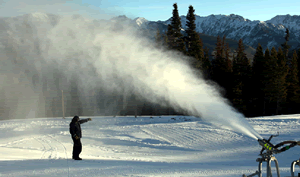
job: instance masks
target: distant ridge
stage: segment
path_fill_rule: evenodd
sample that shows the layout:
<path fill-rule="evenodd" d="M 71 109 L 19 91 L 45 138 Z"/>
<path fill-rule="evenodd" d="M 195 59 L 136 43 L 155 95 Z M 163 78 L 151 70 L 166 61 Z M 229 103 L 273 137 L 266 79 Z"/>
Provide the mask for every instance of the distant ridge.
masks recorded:
<path fill-rule="evenodd" d="M 291 50 L 297 48 L 300 44 L 300 15 L 278 15 L 269 20 L 265 21 L 261 21 L 257 20 L 252 21 L 243 17 L 239 15 L 234 14 L 226 15 L 212 15 L 214 14 L 204 17 L 196 15 L 196 28 L 197 32 L 208 35 L 213 36 L 222 36 L 226 35 L 226 37 L 237 41 L 240 39 L 242 39 L 244 43 L 254 48 L 256 48 L 259 42 L 265 51 L 266 47 L 270 48 L 274 47 L 277 48 L 284 42 L 284 37 L 286 28 L 290 29 L 290 38 L 289 45 L 291 45 Z M 165 31 L 166 27 L 170 23 L 171 17 L 167 21 L 145 21 L 145 26 L 148 26 L 149 29 L 153 30 L 154 26 L 161 26 L 165 25 Z M 180 16 L 182 24 L 183 29 L 186 29 L 186 16 Z"/>
<path fill-rule="evenodd" d="M 266 21 L 262 21 L 256 20 L 252 21 L 236 14 L 224 15 L 215 15 L 213 14 L 208 16 L 202 16 L 196 15 L 196 30 L 200 33 L 203 38 L 207 39 L 204 43 L 212 51 L 216 42 L 214 37 L 220 36 L 222 37 L 225 35 L 228 40 L 232 40 L 230 48 L 231 47 L 232 52 L 235 48 L 234 43 L 241 39 L 248 49 L 249 48 L 248 52 L 249 56 L 253 54 L 253 49 L 255 49 L 260 42 L 264 50 L 267 48 L 271 49 L 273 46 L 277 49 L 284 41 L 285 31 L 287 27 L 290 31 L 290 41 L 288 42 L 291 47 L 290 51 L 299 48 L 300 44 L 300 15 L 278 15 Z M 144 34 L 151 38 L 155 36 L 157 29 L 164 33 L 167 29 L 167 25 L 170 24 L 170 18 L 165 21 L 149 21 L 141 16 L 134 19 L 131 19 L 122 14 L 121 16 L 117 16 L 109 20 L 118 23 L 129 24 L 134 26 L 144 32 Z M 0 23 L 11 24 L 17 25 L 21 20 L 20 19 L 26 19 L 29 21 L 47 22 L 43 25 L 53 26 L 57 23 L 61 16 L 45 13 L 37 13 L 32 13 L 21 16 L 13 17 L 0 17 Z M 183 33 L 186 28 L 186 16 L 180 16 L 183 29 Z M 74 18 L 81 18 L 80 15 L 74 15 Z M 208 39 L 213 39 L 210 42 Z"/>

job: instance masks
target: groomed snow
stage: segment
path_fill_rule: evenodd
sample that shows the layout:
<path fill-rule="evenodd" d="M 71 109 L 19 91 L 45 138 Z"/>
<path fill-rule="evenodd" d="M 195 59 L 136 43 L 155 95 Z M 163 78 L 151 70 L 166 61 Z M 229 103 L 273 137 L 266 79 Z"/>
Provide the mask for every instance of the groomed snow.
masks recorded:
<path fill-rule="evenodd" d="M 242 134 L 219 128 L 193 117 L 173 116 L 152 117 L 93 117 L 93 121 L 82 124 L 83 136 L 82 140 L 83 148 L 81 155 L 84 161 L 75 161 L 71 159 L 72 143 L 69 132 L 69 125 L 71 118 L 47 118 L 16 120 L 6 120 L 0 121 L 0 176 L 23 176 L 61 176 L 84 176 L 88 177 L 97 176 L 203 176 L 240 177 L 244 174 L 249 175 L 255 172 L 258 166 L 256 159 L 261 149 L 256 140 Z M 275 137 L 271 142 L 275 144 L 285 140 L 300 140 L 300 115 L 286 115 L 282 116 L 260 117 L 249 119 L 249 123 L 266 139 L 272 134 L 280 133 L 280 137 Z M 290 166 L 292 161 L 298 160 L 300 147 L 295 147 L 287 151 L 276 155 L 280 165 L 281 176 L 290 176 Z M 275 166 L 272 161 L 273 175 L 276 177 Z M 266 176 L 265 170 L 266 164 L 263 164 L 264 176 Z M 300 168 L 296 166 L 296 173 L 300 172 Z"/>

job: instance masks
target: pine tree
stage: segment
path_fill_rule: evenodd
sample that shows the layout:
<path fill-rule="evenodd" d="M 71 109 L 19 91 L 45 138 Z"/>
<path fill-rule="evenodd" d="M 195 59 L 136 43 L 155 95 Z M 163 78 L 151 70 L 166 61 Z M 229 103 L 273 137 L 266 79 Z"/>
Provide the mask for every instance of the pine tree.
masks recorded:
<path fill-rule="evenodd" d="M 224 44 L 225 38 L 223 38 L 223 42 L 220 37 L 221 36 L 218 36 L 216 45 L 214 58 L 212 61 L 212 79 L 216 82 L 222 87 L 224 88 L 226 92 L 225 95 L 227 98 L 230 96 L 230 92 L 229 92 L 232 87 L 230 83 L 231 82 L 228 82 L 231 71 L 231 68 L 229 68 L 230 64 L 229 66 L 228 61 L 226 61 L 225 54 L 225 49 Z"/>
<path fill-rule="evenodd" d="M 291 60 L 291 64 L 290 69 L 287 76 L 288 87 L 287 88 L 287 100 L 289 107 L 289 111 L 290 109 L 291 113 L 295 113 L 292 111 L 295 111 L 297 109 L 300 99 L 299 101 L 300 96 L 299 93 L 300 89 L 298 75 L 298 70 L 297 55 L 296 51 L 294 51 L 293 56 Z"/>
<path fill-rule="evenodd" d="M 237 55 L 233 60 L 233 79 L 232 77 L 233 83 L 233 87 L 232 92 L 233 90 L 232 100 L 234 105 L 241 111 L 246 112 L 249 99 L 249 90 L 248 90 L 250 86 L 249 79 L 250 81 L 250 73 L 251 71 L 249 59 L 247 58 L 242 40 L 240 38 L 237 50 Z"/>
<path fill-rule="evenodd" d="M 298 58 L 297 57 L 298 67 L 298 79 L 300 82 L 300 49 L 299 49 L 297 54 Z"/>
<path fill-rule="evenodd" d="M 224 59 L 225 57 L 225 44 L 226 36 L 224 35 L 223 37 L 221 51 L 221 55 Z"/>
<path fill-rule="evenodd" d="M 287 60 L 288 56 L 288 50 L 290 47 L 287 43 L 289 40 L 289 35 L 290 37 L 288 28 L 286 28 L 286 33 L 285 31 L 286 34 L 285 39 L 285 43 L 280 45 L 283 47 L 283 51 L 284 55 L 286 58 Z"/>
<path fill-rule="evenodd" d="M 203 48 L 203 44 L 202 39 L 199 38 L 195 45 L 197 46 L 195 46 L 196 52 L 194 53 L 196 53 L 194 57 L 196 60 L 196 65 L 195 65 L 198 70 L 199 68 L 202 72 L 203 68 L 204 52 Z"/>
<path fill-rule="evenodd" d="M 169 24 L 166 32 L 166 39 L 165 37 L 167 45 L 169 49 L 175 49 L 176 43 L 176 41 L 174 35 L 175 33 L 173 29 L 171 24 Z"/>
<path fill-rule="evenodd" d="M 203 74 L 205 79 L 207 79 L 211 78 L 211 74 L 212 70 L 211 72 L 212 65 L 209 58 L 209 50 L 206 46 L 204 49 L 204 55 L 202 67 Z"/>
<path fill-rule="evenodd" d="M 178 8 L 176 3 L 174 3 L 173 6 L 174 7 L 173 11 L 173 15 L 171 19 L 171 23 L 172 24 L 168 25 L 168 31 L 167 33 L 169 41 L 169 48 L 175 50 L 179 51 L 183 53 L 186 53 L 185 46 L 182 33 L 181 32 L 181 27 L 182 29 L 181 23 L 180 16 L 179 18 Z"/>
<path fill-rule="evenodd" d="M 256 93 L 252 95 L 253 108 L 253 116 L 262 115 L 264 111 L 263 106 L 264 100 L 263 87 L 264 89 L 263 80 L 263 69 L 264 57 L 263 50 L 260 44 L 259 43 L 257 49 L 256 47 L 256 52 L 253 59 L 252 74 L 253 75 L 251 80 L 254 87 L 252 93 Z"/>
<path fill-rule="evenodd" d="M 277 104 L 278 90 L 278 84 L 279 80 L 278 75 L 278 65 L 277 52 L 274 46 L 271 51 L 271 55 L 269 55 L 269 53 L 268 49 L 266 50 L 265 57 L 265 64 L 263 72 L 264 74 L 264 87 L 265 105 L 266 109 L 268 112 L 268 114 L 274 114 L 276 111 Z"/>
<path fill-rule="evenodd" d="M 267 115 L 278 113 L 279 110 L 282 103 L 284 99 L 284 77 L 281 76 L 284 75 L 283 69 L 284 71 L 284 64 L 281 59 L 277 59 L 281 55 L 283 55 L 281 50 L 277 54 L 276 48 L 272 47 L 271 56 L 268 47 L 265 52 L 264 59 L 265 60 L 260 61 L 260 65 L 259 66 L 257 65 L 253 67 L 255 71 L 256 72 L 261 74 L 255 76 L 256 79 L 259 79 L 258 84 L 260 88 L 260 104 L 258 105 L 262 106 L 263 110 L 263 115 L 269 114 Z"/>
<path fill-rule="evenodd" d="M 290 67 L 289 69 L 288 64 L 291 62 L 288 59 L 288 51 L 290 47 L 287 43 L 288 43 L 289 39 L 289 31 L 287 27 L 286 30 L 285 43 L 281 45 L 283 48 L 283 56 L 281 58 L 277 58 L 283 63 L 284 66 L 285 64 L 287 69 L 283 71 L 286 71 L 286 73 L 283 73 L 287 76 L 289 72 Z M 286 77 L 285 86 L 287 90 L 289 83 Z M 289 110 L 291 110 L 287 107 L 286 107 L 285 111 Z M 286 102 L 285 105 L 288 106 L 288 102 Z M 286 92 L 286 99 L 288 94 Z"/>
<path fill-rule="evenodd" d="M 169 49 L 170 49 L 169 46 L 169 41 L 167 33 L 169 31 L 165 31 L 165 33 L 163 33 L 163 37 L 162 35 L 163 41 L 162 42 L 165 47 Z"/>
<path fill-rule="evenodd" d="M 187 28 L 186 30 L 187 36 L 186 35 L 187 51 L 188 49 L 187 54 L 192 57 L 196 59 L 196 68 L 203 69 L 202 66 L 204 56 L 203 45 L 202 41 L 200 38 L 200 37 L 196 31 L 195 17 L 194 13 L 195 11 L 193 8 L 193 6 L 189 6 L 189 10 L 186 18 L 187 20 L 186 24 Z"/>
<path fill-rule="evenodd" d="M 228 43 L 226 43 L 226 45 L 224 47 L 224 51 L 225 69 L 226 67 L 225 72 L 225 77 L 228 78 L 232 78 L 233 70 L 232 60 L 229 58 L 231 57 L 230 54 L 230 48 Z M 227 88 L 227 97 L 230 101 L 232 99 L 232 95 L 233 81 L 232 79 L 227 79 L 227 82 L 225 87 Z M 222 39 L 225 41 L 225 38 Z M 225 42 L 222 43 L 225 44 Z"/>
<path fill-rule="evenodd" d="M 181 22 L 178 11 L 177 3 L 174 3 L 173 6 L 174 8 L 172 14 L 173 15 L 171 21 L 171 25 L 174 30 L 174 32 L 177 34 L 175 35 L 179 35 L 176 37 L 180 37 L 182 36 L 181 31 L 182 25 L 181 27 Z"/>
<path fill-rule="evenodd" d="M 222 57 L 221 51 L 222 46 L 222 42 L 220 38 L 220 36 L 218 36 L 217 39 L 216 47 L 214 52 L 214 58 L 212 62 L 212 79 L 216 81 L 218 83 L 220 83 L 222 79 L 219 78 L 223 76 L 224 76 L 225 70 L 224 71 L 225 62 Z"/>
<path fill-rule="evenodd" d="M 217 36 L 217 41 L 214 55 L 216 59 L 219 58 L 217 59 L 222 58 L 221 54 L 222 46 L 222 42 L 220 36 Z"/>
<path fill-rule="evenodd" d="M 192 50 L 193 48 L 191 47 L 193 47 L 191 43 L 195 41 L 196 37 L 195 39 L 196 35 L 195 37 L 196 32 L 195 17 L 194 12 L 196 11 L 193 8 L 193 6 L 189 6 L 189 10 L 187 15 L 186 18 L 187 22 L 186 20 L 186 28 L 187 26 L 186 33 L 187 35 L 186 40 L 187 44 L 187 48 L 190 54 Z"/>
<path fill-rule="evenodd" d="M 274 84 L 274 80 L 271 82 L 274 77 L 275 73 L 276 75 L 277 63 L 277 53 L 275 48 L 273 47 L 270 56 L 270 52 L 268 48 L 266 49 L 265 53 L 264 70 L 263 69 L 265 84 L 265 89 L 264 87 L 265 96 L 268 96 L 270 100 L 271 99 L 275 99 L 272 96 L 271 92 L 271 88 L 275 86 L 272 85 Z"/>
<path fill-rule="evenodd" d="M 288 68 L 286 59 L 282 50 L 280 46 L 278 49 L 277 55 L 277 59 L 278 71 L 277 70 L 278 78 L 278 84 L 277 89 L 278 87 L 277 103 L 276 114 L 282 113 L 282 107 L 285 105 L 287 93 L 286 87 L 287 87 L 286 81 L 286 77 L 288 73 Z"/>
<path fill-rule="evenodd" d="M 231 74 L 232 70 L 232 62 L 230 58 L 231 58 L 230 54 L 230 50 L 228 42 L 225 47 L 225 58 L 226 64 L 228 68 L 228 72 L 230 72 Z"/>
<path fill-rule="evenodd" d="M 157 30 L 155 38 L 155 43 L 157 48 L 160 48 L 162 46 L 163 42 L 163 37 L 160 32 L 159 28 L 157 28 Z"/>
<path fill-rule="evenodd" d="M 269 96 L 268 98 L 267 92 L 268 92 L 267 88 L 270 81 L 269 80 L 269 75 L 271 74 L 269 69 L 268 62 L 270 59 L 271 58 L 269 49 L 267 48 L 265 51 L 264 58 L 264 62 L 263 60 L 262 66 L 263 70 L 262 71 L 263 74 L 261 75 L 264 76 L 260 79 L 262 79 L 262 83 L 263 99 L 263 115 L 266 115 L 267 111 L 269 105 L 268 104 L 271 98 Z"/>

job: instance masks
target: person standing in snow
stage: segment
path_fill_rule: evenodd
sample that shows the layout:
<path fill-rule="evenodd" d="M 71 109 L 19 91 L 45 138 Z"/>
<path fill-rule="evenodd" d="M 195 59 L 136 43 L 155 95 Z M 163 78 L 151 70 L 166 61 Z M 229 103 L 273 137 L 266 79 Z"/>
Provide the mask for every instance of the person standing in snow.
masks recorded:
<path fill-rule="evenodd" d="M 72 159 L 77 160 L 82 160 L 79 156 L 82 150 L 81 137 L 82 137 L 81 128 L 80 124 L 93 120 L 91 118 L 85 119 L 80 120 L 78 116 L 74 116 L 70 124 L 70 126 L 69 130 L 74 144 L 73 145 L 73 154 Z"/>

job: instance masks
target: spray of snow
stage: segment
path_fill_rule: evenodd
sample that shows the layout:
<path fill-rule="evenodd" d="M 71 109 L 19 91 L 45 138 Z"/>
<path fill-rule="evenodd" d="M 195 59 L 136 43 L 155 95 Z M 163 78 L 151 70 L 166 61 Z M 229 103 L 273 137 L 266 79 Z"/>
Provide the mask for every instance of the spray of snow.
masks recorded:
<path fill-rule="evenodd" d="M 151 102 L 159 104 L 162 99 L 166 100 L 176 109 L 182 109 L 193 115 L 215 124 L 224 126 L 233 130 L 247 135 L 255 139 L 262 138 L 248 123 L 245 119 L 243 115 L 239 113 L 230 106 L 225 99 L 221 97 L 216 87 L 208 83 L 200 77 L 198 73 L 192 69 L 189 64 L 190 59 L 173 51 L 167 51 L 154 47 L 151 41 L 138 35 L 136 29 L 118 24 L 114 23 L 102 23 L 76 16 L 70 17 L 65 16 L 60 18 L 56 25 L 52 28 L 45 28 L 40 24 L 32 24 L 33 33 L 44 35 L 35 35 L 39 42 L 38 46 L 29 50 L 20 50 L 16 49 L 17 54 L 27 56 L 27 59 L 32 61 L 43 60 L 47 65 L 46 71 L 48 76 L 55 72 L 54 68 L 58 68 L 68 80 L 75 74 L 77 79 L 81 85 L 79 85 L 82 92 L 88 92 L 93 89 L 101 88 L 110 91 L 122 93 L 129 90 L 138 96 Z M 38 56 L 25 54 L 29 51 L 40 54 Z M 20 31 L 25 33 L 26 29 Z M 36 110 L 32 108 L 28 110 Z"/>

